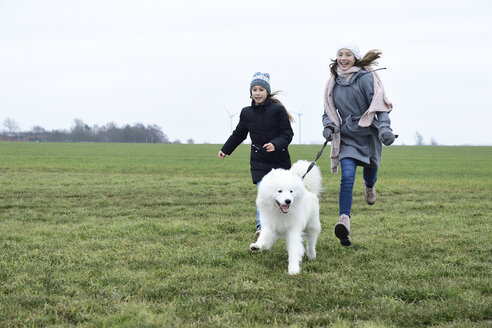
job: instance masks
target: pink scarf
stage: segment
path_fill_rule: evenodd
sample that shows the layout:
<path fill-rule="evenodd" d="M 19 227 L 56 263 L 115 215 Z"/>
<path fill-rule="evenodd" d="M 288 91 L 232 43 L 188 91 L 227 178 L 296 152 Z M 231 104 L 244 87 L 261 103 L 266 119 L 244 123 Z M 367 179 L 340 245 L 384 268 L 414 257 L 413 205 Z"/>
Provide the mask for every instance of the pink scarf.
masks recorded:
<path fill-rule="evenodd" d="M 364 67 L 364 69 L 372 74 L 374 81 L 374 93 L 371 104 L 364 114 L 360 118 L 358 125 L 362 127 L 367 127 L 371 125 L 376 112 L 391 112 L 393 106 L 386 95 L 383 85 L 378 75 L 373 71 L 371 67 Z M 333 91 L 335 83 L 335 80 L 332 74 L 325 88 L 324 103 L 325 111 L 331 121 L 340 129 L 341 124 L 341 119 L 334 103 L 333 98 Z M 341 139 L 340 132 L 332 135 L 331 149 L 330 156 L 332 173 L 337 173 L 338 169 L 339 161 L 340 143 Z M 346 71 L 338 71 L 340 76 L 348 81 L 349 81 L 352 76 L 362 68 L 355 66 Z"/>

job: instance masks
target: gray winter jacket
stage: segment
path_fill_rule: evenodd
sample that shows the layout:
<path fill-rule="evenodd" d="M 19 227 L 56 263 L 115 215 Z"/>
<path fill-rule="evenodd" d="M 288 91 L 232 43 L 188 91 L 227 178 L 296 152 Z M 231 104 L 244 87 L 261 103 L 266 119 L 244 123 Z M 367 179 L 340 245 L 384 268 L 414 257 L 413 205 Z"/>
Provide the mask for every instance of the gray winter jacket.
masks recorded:
<path fill-rule="evenodd" d="M 349 82 L 340 77 L 337 77 L 333 92 L 333 99 L 336 107 L 342 120 L 342 124 L 340 129 L 341 135 L 341 139 L 339 159 L 348 158 L 352 158 L 358 161 L 360 165 L 375 168 L 379 166 L 381 159 L 382 144 L 378 137 L 378 129 L 384 127 L 390 127 L 391 122 L 388 113 L 384 112 L 378 112 L 372 123 L 369 127 L 360 127 L 358 124 L 360 118 L 370 106 L 374 92 L 373 79 L 371 75 L 367 71 L 362 69 L 354 74 Z M 325 111 L 322 118 L 323 126 L 334 126 Z"/>

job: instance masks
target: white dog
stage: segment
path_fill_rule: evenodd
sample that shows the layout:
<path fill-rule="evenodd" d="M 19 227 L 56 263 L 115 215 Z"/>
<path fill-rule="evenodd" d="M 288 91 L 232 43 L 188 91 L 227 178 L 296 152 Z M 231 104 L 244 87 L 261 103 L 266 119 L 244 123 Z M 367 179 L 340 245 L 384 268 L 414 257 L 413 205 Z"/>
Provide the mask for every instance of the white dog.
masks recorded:
<path fill-rule="evenodd" d="M 302 160 L 295 163 L 290 170 L 274 169 L 264 176 L 259 185 L 256 203 L 260 213 L 261 231 L 256 243 L 250 245 L 251 251 L 269 250 L 278 237 L 285 237 L 288 254 L 288 274 L 293 275 L 300 273 L 300 266 L 305 251 L 303 243 L 305 237 L 308 258 L 313 260 L 316 256 L 316 244 L 321 228 L 319 217 L 319 202 L 318 195 L 321 190 L 321 174 L 318 166 L 314 166 L 304 179 L 300 178 L 306 173 L 310 163 Z"/>

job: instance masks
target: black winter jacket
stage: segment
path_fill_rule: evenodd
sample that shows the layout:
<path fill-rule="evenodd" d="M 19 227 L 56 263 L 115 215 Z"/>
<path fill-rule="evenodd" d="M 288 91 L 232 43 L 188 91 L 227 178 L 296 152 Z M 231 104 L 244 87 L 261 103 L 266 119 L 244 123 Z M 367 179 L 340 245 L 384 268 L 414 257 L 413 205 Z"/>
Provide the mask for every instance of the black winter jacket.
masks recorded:
<path fill-rule="evenodd" d="M 258 183 L 272 168 L 279 168 L 290 169 L 291 163 L 288 147 L 294 135 L 286 110 L 281 104 L 273 103 L 269 96 L 266 101 L 261 105 L 257 105 L 252 100 L 252 105 L 242 109 L 240 116 L 240 120 L 236 128 L 221 149 L 225 154 L 230 155 L 246 138 L 249 132 L 252 143 L 250 160 L 252 180 L 254 184 Z M 267 143 L 272 143 L 275 147 L 275 152 L 267 152 L 262 146 Z"/>

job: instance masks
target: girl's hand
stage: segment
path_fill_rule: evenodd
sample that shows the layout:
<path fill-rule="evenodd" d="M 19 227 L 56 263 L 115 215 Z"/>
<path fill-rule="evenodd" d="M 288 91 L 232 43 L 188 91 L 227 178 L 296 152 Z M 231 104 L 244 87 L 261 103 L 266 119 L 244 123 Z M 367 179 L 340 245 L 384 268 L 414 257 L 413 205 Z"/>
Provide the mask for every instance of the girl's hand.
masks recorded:
<path fill-rule="evenodd" d="M 220 150 L 218 153 L 218 158 L 222 159 L 226 157 L 226 154 L 224 153 Z"/>
<path fill-rule="evenodd" d="M 275 151 L 275 146 L 271 143 L 266 143 L 268 144 L 264 144 L 263 147 L 264 148 L 265 148 L 267 152 L 271 152 Z"/>

